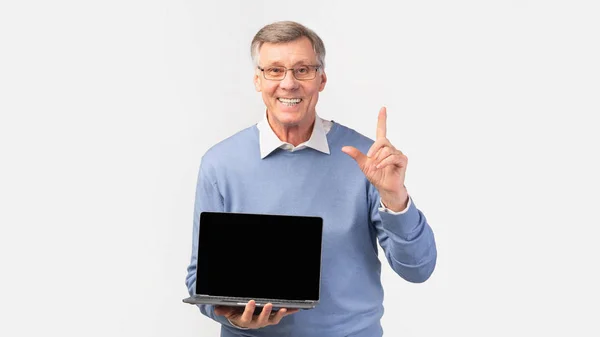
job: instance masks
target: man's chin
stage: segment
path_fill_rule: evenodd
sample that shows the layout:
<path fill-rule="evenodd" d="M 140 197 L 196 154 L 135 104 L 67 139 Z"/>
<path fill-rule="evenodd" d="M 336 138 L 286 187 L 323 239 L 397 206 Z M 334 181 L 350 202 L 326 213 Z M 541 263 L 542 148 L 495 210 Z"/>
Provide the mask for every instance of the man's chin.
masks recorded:
<path fill-rule="evenodd" d="M 274 115 L 277 120 L 281 123 L 287 125 L 296 125 L 300 123 L 305 115 L 302 112 L 298 111 L 291 112 L 289 111 L 276 111 Z"/>

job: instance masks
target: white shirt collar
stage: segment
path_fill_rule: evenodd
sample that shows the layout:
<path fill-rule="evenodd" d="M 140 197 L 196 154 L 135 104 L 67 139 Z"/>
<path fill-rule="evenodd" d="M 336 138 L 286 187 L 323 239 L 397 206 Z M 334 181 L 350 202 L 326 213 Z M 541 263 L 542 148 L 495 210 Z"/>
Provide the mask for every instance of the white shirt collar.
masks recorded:
<path fill-rule="evenodd" d="M 259 132 L 259 139 L 261 159 L 263 159 L 276 149 L 281 148 L 294 152 L 309 147 L 326 154 L 330 154 L 328 143 L 326 135 L 331 127 L 332 123 L 331 121 L 323 120 L 317 114 L 316 116 L 314 125 L 311 136 L 308 141 L 302 143 L 295 147 L 292 144 L 281 141 L 269 125 L 266 113 L 265 113 L 264 118 L 257 125 Z"/>

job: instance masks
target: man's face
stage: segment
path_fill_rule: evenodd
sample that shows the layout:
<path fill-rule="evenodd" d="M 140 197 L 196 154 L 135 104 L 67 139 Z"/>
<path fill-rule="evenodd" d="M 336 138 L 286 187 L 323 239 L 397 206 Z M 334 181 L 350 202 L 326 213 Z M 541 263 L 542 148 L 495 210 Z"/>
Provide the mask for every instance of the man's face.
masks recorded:
<path fill-rule="evenodd" d="M 257 69 L 254 78 L 256 90 L 262 93 L 262 97 L 267 109 L 268 116 L 270 121 L 280 125 L 289 127 L 296 126 L 306 126 L 312 123 L 319 94 L 324 89 L 327 79 L 324 72 L 317 72 L 315 78 L 310 80 L 297 80 L 294 76 L 292 71 L 288 71 L 283 80 L 266 80 L 261 71 Z M 280 44 L 264 43 L 259 52 L 259 67 L 264 69 L 275 66 L 282 66 L 289 69 L 305 66 L 319 65 L 316 55 L 308 38 L 303 37 L 294 41 Z"/>

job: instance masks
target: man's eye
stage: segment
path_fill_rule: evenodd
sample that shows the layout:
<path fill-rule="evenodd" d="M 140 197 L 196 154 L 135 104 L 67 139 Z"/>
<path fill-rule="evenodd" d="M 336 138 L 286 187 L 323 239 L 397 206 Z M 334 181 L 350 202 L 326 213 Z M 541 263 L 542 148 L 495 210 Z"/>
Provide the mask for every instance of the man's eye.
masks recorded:
<path fill-rule="evenodd" d="M 283 72 L 284 71 L 280 68 L 268 68 L 267 70 L 269 73 L 276 74 Z"/>
<path fill-rule="evenodd" d="M 308 67 L 301 67 L 296 70 L 298 74 L 305 74 L 309 72 L 309 71 Z"/>

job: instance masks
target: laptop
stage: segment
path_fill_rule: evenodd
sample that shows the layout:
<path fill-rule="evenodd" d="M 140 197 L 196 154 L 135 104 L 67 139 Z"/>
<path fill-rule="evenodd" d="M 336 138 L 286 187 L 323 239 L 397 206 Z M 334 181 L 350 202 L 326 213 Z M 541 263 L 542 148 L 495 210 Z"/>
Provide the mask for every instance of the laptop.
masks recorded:
<path fill-rule="evenodd" d="M 233 306 L 244 306 L 251 300 L 255 300 L 257 308 L 261 308 L 268 303 L 272 303 L 274 309 L 285 308 L 312 309 L 318 304 L 320 292 L 321 262 L 323 222 L 322 217 L 220 212 L 201 212 L 200 217 L 195 294 L 182 301 L 191 304 L 207 304 Z"/>

